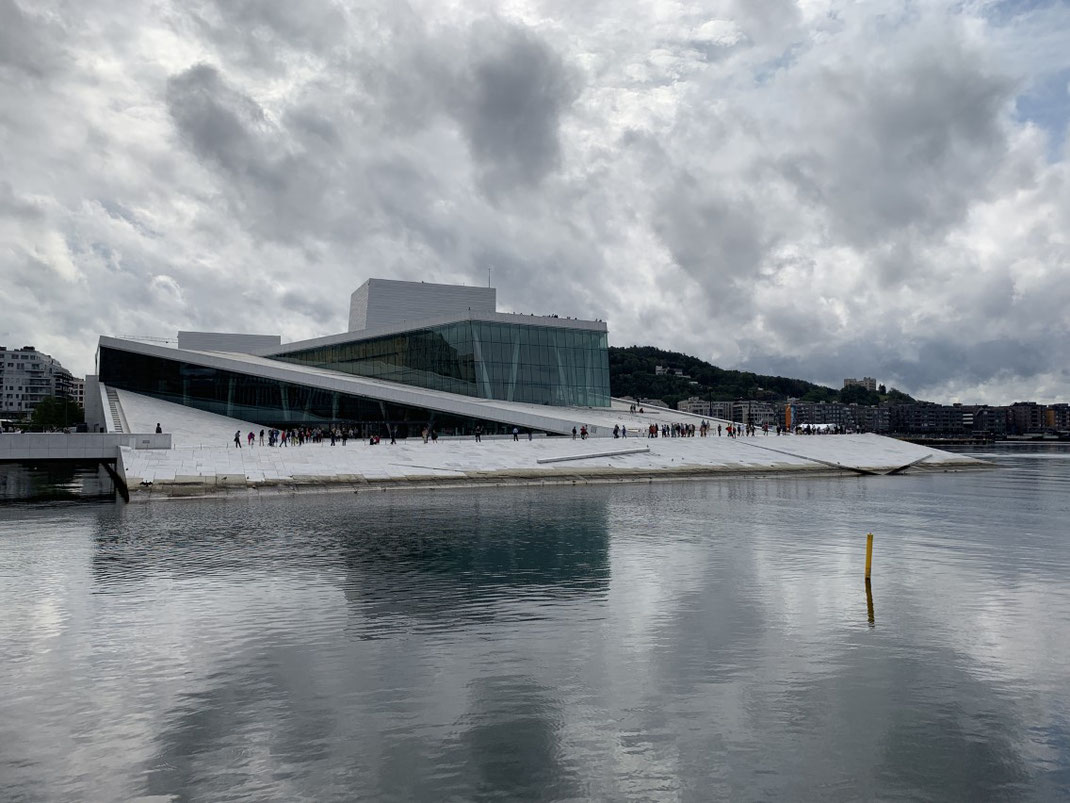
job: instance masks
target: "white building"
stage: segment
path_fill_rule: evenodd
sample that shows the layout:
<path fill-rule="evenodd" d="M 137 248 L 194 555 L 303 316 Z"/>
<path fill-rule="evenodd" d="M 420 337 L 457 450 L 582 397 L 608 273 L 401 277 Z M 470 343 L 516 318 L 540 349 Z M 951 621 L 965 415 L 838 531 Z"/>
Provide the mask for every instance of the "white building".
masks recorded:
<path fill-rule="evenodd" d="M 607 327 L 606 322 L 497 312 L 495 289 L 371 279 L 351 295 L 349 332 L 284 344 L 277 335 L 179 332 L 178 348 L 102 336 L 98 350 L 98 377 L 87 386 L 87 424 L 124 432 L 120 390 L 268 427 L 345 426 L 363 437 L 419 435 L 426 428 L 441 434 L 511 434 L 514 428 L 565 435 L 578 425 L 595 426 L 593 412 L 613 416 L 609 382 Z"/>
<path fill-rule="evenodd" d="M 707 416 L 711 416 L 711 405 L 710 401 L 697 397 L 692 397 L 681 401 L 677 404 L 677 408 L 681 411 L 696 415 Z"/>
<path fill-rule="evenodd" d="M 765 425 L 775 427 L 779 422 L 779 412 L 777 406 L 769 402 L 750 400 L 733 402 L 732 407 L 732 420 L 759 427 Z"/>

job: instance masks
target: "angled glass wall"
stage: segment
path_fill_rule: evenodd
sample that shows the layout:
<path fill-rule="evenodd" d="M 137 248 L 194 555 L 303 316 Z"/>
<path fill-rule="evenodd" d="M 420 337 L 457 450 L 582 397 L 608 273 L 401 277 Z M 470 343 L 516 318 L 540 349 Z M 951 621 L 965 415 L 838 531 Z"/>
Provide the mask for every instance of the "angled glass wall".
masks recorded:
<path fill-rule="evenodd" d="M 398 438 L 418 435 L 425 425 L 443 435 L 471 435 L 479 424 L 485 434 L 508 434 L 513 426 L 498 422 L 456 416 L 418 407 L 404 405 L 257 376 L 207 367 L 179 360 L 140 354 L 102 346 L 98 354 L 100 382 L 110 386 L 229 417 L 241 419 L 267 427 L 325 426 L 335 424 L 353 426 L 362 437 L 371 434 L 386 436 L 393 430 Z"/>
<path fill-rule="evenodd" d="M 274 359 L 481 398 L 562 406 L 608 407 L 610 403 L 607 335 L 603 331 L 470 320 L 370 339 L 316 347 L 274 355 Z"/>

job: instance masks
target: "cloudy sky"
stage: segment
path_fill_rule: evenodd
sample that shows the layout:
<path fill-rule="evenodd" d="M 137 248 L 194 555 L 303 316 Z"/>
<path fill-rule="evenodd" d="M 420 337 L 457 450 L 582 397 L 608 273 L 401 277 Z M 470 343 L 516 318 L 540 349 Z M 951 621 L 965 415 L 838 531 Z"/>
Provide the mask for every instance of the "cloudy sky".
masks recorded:
<path fill-rule="evenodd" d="M 695 354 L 718 364 L 832 383 L 863 374 L 938 401 L 1070 400 L 1070 5 L 1064 0 L 696 0 L 517 0 L 510 2 L 439 0 L 263 0 L 0 0 L 0 345 L 36 344 L 78 373 L 92 372 L 97 335 L 172 336 L 180 329 L 272 332 L 293 340 L 344 330 L 350 292 L 370 276 L 484 284 L 491 270 L 501 309 L 607 319 L 613 345 L 650 344 Z"/>

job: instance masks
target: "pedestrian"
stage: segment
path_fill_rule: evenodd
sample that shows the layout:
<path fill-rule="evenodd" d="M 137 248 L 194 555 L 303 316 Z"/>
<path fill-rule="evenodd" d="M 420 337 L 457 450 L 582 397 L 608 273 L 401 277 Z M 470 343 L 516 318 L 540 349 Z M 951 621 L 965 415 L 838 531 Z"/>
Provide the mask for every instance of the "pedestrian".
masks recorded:
<path fill-rule="evenodd" d="M 626 439 L 627 435 L 627 427 L 626 425 L 622 425 L 621 430 L 621 437 Z"/>
<path fill-rule="evenodd" d="M 250 449 L 254 445 L 255 437 L 253 430 L 248 432 L 247 438 L 247 442 Z"/>
<path fill-rule="evenodd" d="M 572 429 L 572 439 L 575 440 L 577 436 L 577 428 L 574 426 Z"/>
<path fill-rule="evenodd" d="M 619 425 L 615 425 L 613 431 L 613 435 L 614 439 L 616 439 L 620 437 L 620 427 Z"/>
<path fill-rule="evenodd" d="M 513 440 L 515 442 L 519 440 L 518 435 L 519 431 L 517 427 L 514 426 L 512 430 Z"/>
<path fill-rule="evenodd" d="M 429 435 L 429 430 L 426 426 L 422 428 L 421 434 L 424 444 L 428 443 Z"/>
<path fill-rule="evenodd" d="M 437 443 L 438 436 L 437 429 L 432 428 L 430 436 L 432 443 Z"/>
<path fill-rule="evenodd" d="M 395 438 L 396 428 L 393 426 L 389 426 L 388 429 L 390 437 L 390 442 L 389 440 L 390 445 L 396 445 L 396 436 Z"/>
<path fill-rule="evenodd" d="M 155 433 L 158 434 L 162 434 L 162 428 L 160 423 L 159 422 L 156 424 Z"/>
<path fill-rule="evenodd" d="M 481 442 L 482 428 L 481 424 L 475 427 L 475 442 Z"/>
<path fill-rule="evenodd" d="M 531 429 L 529 429 L 527 433 L 529 442 L 533 440 L 533 433 Z"/>
<path fill-rule="evenodd" d="M 234 443 L 236 448 L 241 448 L 241 434 L 239 429 L 234 436 Z"/>
<path fill-rule="evenodd" d="M 259 435 L 259 442 L 260 446 L 264 446 L 265 434 L 265 430 L 261 428 Z"/>

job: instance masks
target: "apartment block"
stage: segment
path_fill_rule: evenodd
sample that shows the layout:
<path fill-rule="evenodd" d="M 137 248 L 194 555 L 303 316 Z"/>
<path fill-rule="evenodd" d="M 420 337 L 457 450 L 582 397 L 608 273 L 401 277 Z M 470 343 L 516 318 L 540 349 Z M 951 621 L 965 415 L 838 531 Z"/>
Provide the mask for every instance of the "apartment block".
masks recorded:
<path fill-rule="evenodd" d="M 37 351 L 32 345 L 13 350 L 0 345 L 0 417 L 11 418 L 20 418 L 28 416 L 42 399 L 52 396 L 72 398 L 74 376 L 51 356 Z"/>

